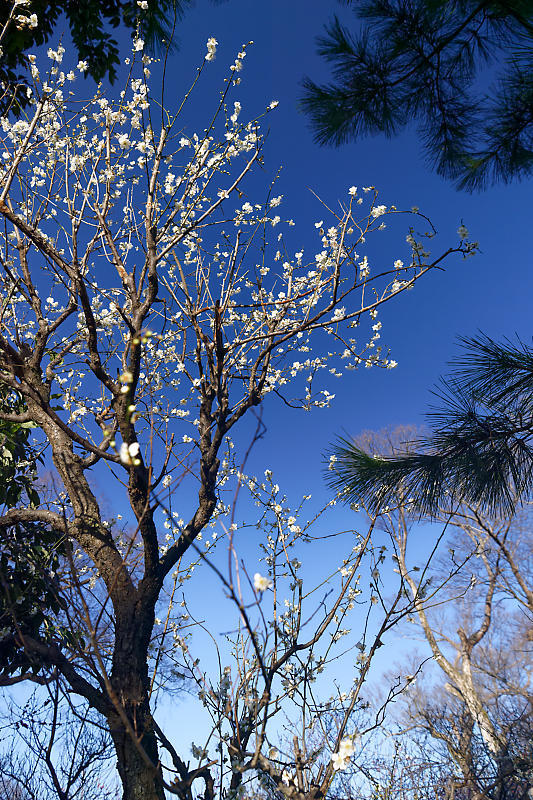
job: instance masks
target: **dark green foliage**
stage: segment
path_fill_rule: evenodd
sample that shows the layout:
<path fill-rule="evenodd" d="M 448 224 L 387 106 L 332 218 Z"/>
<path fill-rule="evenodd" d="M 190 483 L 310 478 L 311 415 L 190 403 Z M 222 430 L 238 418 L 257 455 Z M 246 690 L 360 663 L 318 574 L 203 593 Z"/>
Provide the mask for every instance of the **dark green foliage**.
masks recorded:
<path fill-rule="evenodd" d="M 25 493 L 32 505 L 39 505 L 39 498 L 34 486 L 35 482 L 38 458 L 29 445 L 29 436 L 33 424 L 29 422 L 25 423 L 7 421 L 0 418 L 0 507 L 14 508 Z M 22 415 L 25 409 L 21 396 L 4 385 L 0 382 L 0 410 L 5 414 Z"/>
<path fill-rule="evenodd" d="M 68 632 L 65 627 L 56 623 L 55 619 L 64 605 L 58 596 L 55 574 L 60 562 L 60 554 L 63 550 L 56 533 L 36 524 L 14 525 L 6 530 L 0 529 L 1 544 L 0 559 L 0 685 L 4 678 L 20 671 L 38 673 L 43 665 L 31 658 L 24 648 L 25 637 L 47 641 L 64 639 Z"/>
<path fill-rule="evenodd" d="M 60 612 L 62 604 L 58 597 L 55 575 L 66 546 L 56 533 L 35 522 L 0 527 L 0 681 L 19 671 L 39 672 L 40 666 L 30 658 L 24 649 L 24 637 L 29 636 L 35 639 L 62 638 L 68 633 L 54 622 L 55 616 Z M 41 501 L 35 486 L 38 457 L 33 451 L 29 442 L 30 424 L 0 420 L 0 513 L 21 504 L 37 507 Z M 23 414 L 26 408 L 19 394 L 0 384 L 0 410 L 5 414 Z"/>
<path fill-rule="evenodd" d="M 107 76 L 112 83 L 116 79 L 119 60 L 119 49 L 116 39 L 109 29 L 123 24 L 134 33 L 137 27 L 148 46 L 153 49 L 159 47 L 162 39 L 171 40 L 175 23 L 193 0 L 149 0 L 147 11 L 141 10 L 135 0 L 32 0 L 31 5 L 26 8 L 19 6 L 17 13 L 29 16 L 31 12 L 37 14 L 38 24 L 36 28 L 25 27 L 19 30 L 12 20 L 2 42 L 3 54 L 0 60 L 0 81 L 10 88 L 0 103 L 0 110 L 4 112 L 11 106 L 15 110 L 26 102 L 25 85 L 25 75 L 28 64 L 26 54 L 34 48 L 49 41 L 61 18 L 64 14 L 79 58 L 88 62 L 88 73 L 97 82 Z M 12 0 L 0 0 L 0 30 L 2 29 L 13 7 Z"/>
<path fill-rule="evenodd" d="M 373 512 L 409 499 L 422 514 L 435 515 L 439 509 L 452 507 L 462 500 L 479 505 L 490 513 L 511 514 L 517 501 L 530 498 L 533 488 L 533 349 L 521 342 L 500 344 L 481 334 L 473 339 L 463 338 L 464 356 L 454 361 L 455 371 L 438 393 L 443 407 L 428 414 L 433 430 L 429 436 L 405 448 L 405 452 L 389 457 L 377 457 L 364 451 L 349 440 L 342 439 L 331 449 L 335 460 L 326 476 L 330 487 L 345 492 L 346 499 L 355 503 L 363 502 Z"/>
<path fill-rule="evenodd" d="M 319 42 L 319 53 L 332 64 L 334 79 L 329 85 L 318 85 L 308 78 L 304 82 L 303 107 L 310 117 L 318 143 L 339 145 L 348 140 L 382 132 L 391 137 L 416 118 L 427 159 L 438 173 L 470 191 L 484 188 L 487 183 L 526 177 L 533 171 L 533 3 L 529 0 L 484 0 L 348 0 L 360 21 L 360 31 L 354 36 L 335 19 Z M 487 67 L 497 65 L 492 73 Z"/>

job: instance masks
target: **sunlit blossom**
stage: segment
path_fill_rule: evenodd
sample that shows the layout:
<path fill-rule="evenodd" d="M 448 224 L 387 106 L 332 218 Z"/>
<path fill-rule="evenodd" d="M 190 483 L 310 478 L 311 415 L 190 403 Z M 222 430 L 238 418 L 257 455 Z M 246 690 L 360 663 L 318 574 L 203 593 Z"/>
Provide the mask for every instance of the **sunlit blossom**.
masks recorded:
<path fill-rule="evenodd" d="M 213 61 L 216 56 L 216 51 L 218 43 L 217 39 L 211 36 L 207 41 L 207 53 L 205 57 L 205 61 Z"/>
<path fill-rule="evenodd" d="M 141 461 L 137 457 L 140 451 L 140 447 L 138 442 L 134 442 L 128 445 L 127 443 L 123 442 L 120 448 L 119 457 L 123 464 L 128 465 L 140 465 Z"/>
<path fill-rule="evenodd" d="M 254 589 L 259 592 L 263 592 L 267 590 L 273 586 L 273 581 L 267 577 L 262 576 L 258 571 L 254 575 L 253 581 Z"/>

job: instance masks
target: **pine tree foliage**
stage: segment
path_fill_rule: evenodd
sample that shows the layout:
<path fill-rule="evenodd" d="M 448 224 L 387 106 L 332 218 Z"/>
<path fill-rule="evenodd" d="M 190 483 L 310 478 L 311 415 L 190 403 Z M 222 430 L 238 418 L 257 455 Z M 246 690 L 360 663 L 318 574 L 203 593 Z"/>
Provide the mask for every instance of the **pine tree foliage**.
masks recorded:
<path fill-rule="evenodd" d="M 504 182 L 528 176 L 533 171 L 533 4 L 528 0 L 481 0 L 345 0 L 345 4 L 352 6 L 360 22 L 358 34 L 353 34 L 335 18 L 319 41 L 319 54 L 332 65 L 333 81 L 322 86 L 309 79 L 304 80 L 303 108 L 309 114 L 317 142 L 338 146 L 349 140 L 379 133 L 393 136 L 416 119 L 428 162 L 441 175 L 469 191 L 482 189 L 491 182 Z"/>
<path fill-rule="evenodd" d="M 432 434 L 388 458 L 367 452 L 347 439 L 340 439 L 331 451 L 327 479 L 331 489 L 344 492 L 350 503 L 363 503 L 373 511 L 397 504 L 399 495 L 408 499 L 423 514 L 434 515 L 444 507 L 452 507 L 461 500 L 480 505 L 490 513 L 511 513 L 519 500 L 525 500 L 533 491 L 533 348 L 519 341 L 500 344 L 481 334 L 476 337 L 461 339 L 465 354 L 455 361 L 452 375 L 437 391 L 442 406 L 427 414 L 432 427 Z"/>

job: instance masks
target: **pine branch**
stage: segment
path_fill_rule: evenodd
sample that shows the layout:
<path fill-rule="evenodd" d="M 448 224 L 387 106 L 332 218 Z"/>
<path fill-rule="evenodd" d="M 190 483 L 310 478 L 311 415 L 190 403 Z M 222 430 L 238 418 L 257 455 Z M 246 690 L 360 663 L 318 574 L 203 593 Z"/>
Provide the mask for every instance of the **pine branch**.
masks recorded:
<path fill-rule="evenodd" d="M 459 340 L 466 354 L 453 362 L 455 381 L 471 391 L 473 395 L 489 404 L 503 404 L 507 407 L 520 401 L 524 412 L 531 407 L 533 392 L 533 348 L 518 340 L 515 345 L 507 338 L 502 345 L 481 333 L 475 337 L 461 337 Z"/>
<path fill-rule="evenodd" d="M 533 15 L 530 4 L 519 0 L 511 2 L 447 3 L 442 0 L 367 0 L 360 2 L 346 0 L 363 23 L 362 32 L 355 37 L 336 17 L 318 41 L 318 53 L 331 64 L 334 80 L 328 84 L 319 85 L 307 78 L 303 83 L 302 108 L 309 115 L 317 143 L 338 146 L 349 140 L 379 133 L 394 134 L 417 118 L 426 156 L 438 173 L 457 182 L 458 187 L 471 191 L 482 189 L 489 183 L 523 178 L 533 172 L 533 66 L 531 56 L 533 33 Z M 497 91 L 487 97 L 476 85 L 477 73 L 496 60 L 501 73 Z"/>
<path fill-rule="evenodd" d="M 433 433 L 392 457 L 370 454 L 343 438 L 332 448 L 326 480 L 331 489 L 342 492 L 349 503 L 363 503 L 372 513 L 407 502 L 424 515 L 433 516 L 444 506 L 449 507 L 461 501 L 479 505 L 490 513 L 512 514 L 518 502 L 531 495 L 533 488 L 533 350 L 521 343 L 499 345 L 481 333 L 477 338 L 461 340 L 467 354 L 456 362 L 457 369 L 451 381 L 443 381 L 436 393 L 441 405 L 427 415 L 432 424 Z"/>

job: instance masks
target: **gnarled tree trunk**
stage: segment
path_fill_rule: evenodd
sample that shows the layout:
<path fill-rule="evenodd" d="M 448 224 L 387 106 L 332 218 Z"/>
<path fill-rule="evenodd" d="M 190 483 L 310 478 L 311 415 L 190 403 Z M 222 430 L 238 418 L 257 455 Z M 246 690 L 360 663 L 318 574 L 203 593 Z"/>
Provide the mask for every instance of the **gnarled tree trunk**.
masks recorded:
<path fill-rule="evenodd" d="M 123 721 L 119 715 L 112 715 L 107 719 L 117 756 L 117 767 L 123 787 L 123 800 L 165 800 L 161 771 L 158 765 L 158 749 L 155 734 L 151 727 L 149 708 L 145 704 L 132 706 L 128 703 L 123 703 L 123 709 L 131 724 L 136 725 L 138 733 L 136 737 L 131 736 L 131 731 L 126 730 Z M 157 766 L 151 766 L 149 762 Z"/>

